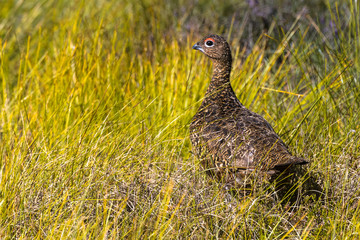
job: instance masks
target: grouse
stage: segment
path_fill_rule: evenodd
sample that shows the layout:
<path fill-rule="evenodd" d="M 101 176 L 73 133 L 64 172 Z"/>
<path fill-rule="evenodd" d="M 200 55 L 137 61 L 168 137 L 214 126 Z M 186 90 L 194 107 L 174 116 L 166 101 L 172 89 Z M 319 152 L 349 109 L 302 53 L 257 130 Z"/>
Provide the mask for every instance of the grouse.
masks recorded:
<path fill-rule="evenodd" d="M 220 180 L 224 181 L 232 186 L 242 184 L 248 184 L 247 179 L 260 179 L 264 182 L 264 178 L 269 179 L 276 176 L 295 165 L 300 165 L 308 163 L 305 159 L 291 155 L 286 145 L 280 138 L 269 123 L 261 116 L 245 108 L 235 95 L 230 83 L 230 76 L 232 65 L 232 57 L 229 45 L 223 37 L 216 35 L 208 35 L 194 45 L 192 48 L 200 51 L 212 60 L 213 64 L 213 75 L 202 103 L 192 120 L 190 127 L 190 137 L 194 152 L 200 160 L 206 172 Z M 250 184 L 254 183 L 252 180 Z"/>

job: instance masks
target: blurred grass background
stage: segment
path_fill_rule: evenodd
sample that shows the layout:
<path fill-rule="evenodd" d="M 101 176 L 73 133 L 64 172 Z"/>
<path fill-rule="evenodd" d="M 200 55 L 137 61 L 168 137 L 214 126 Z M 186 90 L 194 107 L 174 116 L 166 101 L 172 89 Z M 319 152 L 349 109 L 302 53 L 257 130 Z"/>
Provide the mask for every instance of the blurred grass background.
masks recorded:
<path fill-rule="evenodd" d="M 359 138 L 360 71 L 359 4 L 356 0 L 295 1 L 283 0 L 262 1 L 256 0 L 219 2 L 210 0 L 142 1 L 81 1 L 47 0 L 31 1 L 9 0 L 0 2 L 0 66 L 1 92 L 0 232 L 1 238 L 40 239 L 46 238 L 79 239 L 211 238 L 234 239 L 356 239 L 360 233 L 359 192 L 360 143 Z M 190 148 L 188 125 L 202 100 L 211 76 L 211 63 L 206 57 L 192 50 L 191 46 L 207 33 L 221 34 L 229 39 L 234 59 L 232 77 L 232 85 L 241 102 L 252 110 L 262 115 L 270 122 L 296 155 L 309 159 L 308 174 L 322 187 L 321 198 L 303 197 L 301 204 L 283 204 L 279 201 L 270 201 L 272 192 L 251 195 L 241 201 L 227 201 L 223 187 L 205 176 Z"/>

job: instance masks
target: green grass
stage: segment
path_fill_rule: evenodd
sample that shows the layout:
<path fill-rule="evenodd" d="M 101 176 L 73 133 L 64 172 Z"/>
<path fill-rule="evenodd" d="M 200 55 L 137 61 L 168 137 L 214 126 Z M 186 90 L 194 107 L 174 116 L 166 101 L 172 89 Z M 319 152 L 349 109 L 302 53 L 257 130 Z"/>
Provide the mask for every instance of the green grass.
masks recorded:
<path fill-rule="evenodd" d="M 359 198 L 360 194 L 360 123 L 360 37 L 359 6 L 357 1 L 333 1 L 315 4 L 308 14 L 298 15 L 300 7 L 274 0 L 284 15 L 291 13 L 291 20 L 279 18 L 270 25 L 267 34 L 262 34 L 263 28 L 256 28 L 261 19 L 253 19 L 245 2 L 230 1 L 222 6 L 215 1 L 110 1 L 101 0 L 93 1 L 21 1 L 10 0 L 0 2 L 0 103 L 1 107 L 0 124 L 1 154 L 0 169 L 0 237 L 6 239 L 84 239 L 154 239 L 201 238 L 246 239 L 357 239 L 360 232 Z M 229 200 L 222 186 L 206 176 L 191 151 L 188 126 L 202 100 L 211 76 L 211 63 L 204 55 L 190 49 L 207 32 L 219 33 L 229 38 L 234 58 L 232 84 L 237 95 L 243 104 L 266 118 L 289 146 L 293 154 L 310 159 L 306 177 L 311 177 L 323 190 L 319 199 L 309 196 L 301 196 L 301 204 L 284 204 L 287 200 L 273 201 L 273 191 L 259 192 L 240 201 L 233 198 Z"/>

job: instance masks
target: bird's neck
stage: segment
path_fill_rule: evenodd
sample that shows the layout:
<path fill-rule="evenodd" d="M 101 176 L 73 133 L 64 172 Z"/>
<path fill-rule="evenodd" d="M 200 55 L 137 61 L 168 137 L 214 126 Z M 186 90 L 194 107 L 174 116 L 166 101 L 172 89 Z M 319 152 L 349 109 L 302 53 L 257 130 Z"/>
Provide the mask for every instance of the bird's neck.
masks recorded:
<path fill-rule="evenodd" d="M 213 61 L 213 76 L 210 83 L 205 96 L 205 99 L 211 101 L 218 101 L 222 99 L 222 98 L 226 98 L 230 95 L 235 95 L 230 83 L 231 63 L 231 59 L 227 60 L 229 61 Z"/>

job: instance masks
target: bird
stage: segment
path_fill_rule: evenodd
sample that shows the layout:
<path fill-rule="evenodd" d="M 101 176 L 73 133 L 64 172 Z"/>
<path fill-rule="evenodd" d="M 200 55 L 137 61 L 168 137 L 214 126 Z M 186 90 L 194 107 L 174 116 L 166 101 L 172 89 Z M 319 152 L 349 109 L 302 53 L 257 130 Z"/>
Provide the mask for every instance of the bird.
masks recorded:
<path fill-rule="evenodd" d="M 292 168 L 296 165 L 308 164 L 308 160 L 300 157 L 293 156 L 284 142 L 274 130 L 272 126 L 260 115 L 247 109 L 238 99 L 230 83 L 230 76 L 232 68 L 232 57 L 230 47 L 227 41 L 221 36 L 212 34 L 206 36 L 198 42 L 194 44 L 192 48 L 201 52 L 213 61 L 213 74 L 201 105 L 190 123 L 190 138 L 194 153 L 200 160 L 201 165 L 207 173 L 231 187 L 252 184 L 257 184 L 255 179 L 261 182 L 267 181 Z"/>

